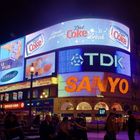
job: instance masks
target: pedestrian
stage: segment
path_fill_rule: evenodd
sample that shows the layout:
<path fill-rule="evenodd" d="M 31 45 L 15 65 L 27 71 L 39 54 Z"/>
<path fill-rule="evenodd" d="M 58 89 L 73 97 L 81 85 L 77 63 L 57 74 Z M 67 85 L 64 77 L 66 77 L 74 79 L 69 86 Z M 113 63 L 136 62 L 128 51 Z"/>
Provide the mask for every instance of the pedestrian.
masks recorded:
<path fill-rule="evenodd" d="M 46 119 L 42 121 L 40 125 L 39 132 L 40 136 L 40 140 L 53 140 L 54 138 L 55 131 L 52 123 L 52 119 L 50 115 L 48 113 L 45 118 Z"/>
<path fill-rule="evenodd" d="M 132 115 L 132 111 L 128 111 L 129 118 L 128 119 L 128 134 L 129 140 L 135 140 L 135 136 L 136 126 L 136 118 L 135 120 L 133 113 Z"/>
<path fill-rule="evenodd" d="M 11 113 L 13 112 L 8 112 L 4 120 L 4 125 L 5 129 L 6 133 L 5 131 L 6 135 L 6 140 L 9 140 L 18 136 L 20 140 L 23 140 L 24 138 L 23 130 L 22 129 L 20 125 L 19 124 L 18 119 L 16 115 L 17 114 Z"/>
<path fill-rule="evenodd" d="M 77 139 L 84 140 L 88 140 L 87 133 L 86 121 L 85 117 L 80 117 L 78 118 L 77 119 L 75 123 L 76 129 L 77 130 L 75 130 L 77 135 Z"/>
<path fill-rule="evenodd" d="M 111 112 L 108 117 L 106 121 L 105 130 L 106 128 L 106 133 L 104 137 L 104 140 L 116 140 L 116 114 Z"/>
<path fill-rule="evenodd" d="M 71 132 L 71 122 L 67 119 L 69 118 L 65 116 L 62 121 L 62 123 L 61 121 L 58 127 L 58 134 L 57 139 L 60 140 L 71 140 L 72 133 Z"/>
<path fill-rule="evenodd" d="M 40 115 L 36 115 L 32 123 L 32 126 L 35 128 L 39 128 L 40 124 Z"/>

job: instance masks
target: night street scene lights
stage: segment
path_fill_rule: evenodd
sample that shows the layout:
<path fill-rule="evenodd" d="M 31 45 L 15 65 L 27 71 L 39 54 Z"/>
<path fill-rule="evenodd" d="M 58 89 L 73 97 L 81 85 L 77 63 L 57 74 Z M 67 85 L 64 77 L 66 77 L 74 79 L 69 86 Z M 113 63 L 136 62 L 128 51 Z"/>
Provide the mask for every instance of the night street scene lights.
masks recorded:
<path fill-rule="evenodd" d="M 48 93 L 44 92 L 42 92 L 41 96 L 40 94 L 40 99 L 44 99 L 48 98 Z"/>

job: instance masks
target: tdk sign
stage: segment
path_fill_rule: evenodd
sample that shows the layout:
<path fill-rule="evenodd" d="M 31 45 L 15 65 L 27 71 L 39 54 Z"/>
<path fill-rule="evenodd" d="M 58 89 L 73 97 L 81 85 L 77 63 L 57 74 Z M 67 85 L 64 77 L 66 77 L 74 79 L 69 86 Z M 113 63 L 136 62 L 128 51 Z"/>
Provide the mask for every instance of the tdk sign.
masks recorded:
<path fill-rule="evenodd" d="M 124 61 L 122 56 L 113 55 L 113 56 L 109 54 L 103 53 L 98 54 L 100 53 L 84 53 L 84 56 L 87 56 L 89 60 L 89 64 L 90 66 L 94 66 L 94 59 L 95 57 L 99 59 L 100 66 L 109 67 L 113 66 L 116 67 L 120 67 L 120 68 L 124 69 L 123 62 Z"/>
<path fill-rule="evenodd" d="M 96 48 L 95 50 L 91 50 L 90 48 L 86 47 L 86 49 L 84 48 L 72 49 L 64 50 L 59 52 L 59 61 L 58 72 L 61 73 L 81 72 L 90 71 L 90 72 L 94 71 L 103 72 L 109 72 L 121 74 L 129 76 L 131 76 L 130 56 L 129 54 L 120 51 L 112 50 L 106 50 L 99 48 L 100 49 Z"/>

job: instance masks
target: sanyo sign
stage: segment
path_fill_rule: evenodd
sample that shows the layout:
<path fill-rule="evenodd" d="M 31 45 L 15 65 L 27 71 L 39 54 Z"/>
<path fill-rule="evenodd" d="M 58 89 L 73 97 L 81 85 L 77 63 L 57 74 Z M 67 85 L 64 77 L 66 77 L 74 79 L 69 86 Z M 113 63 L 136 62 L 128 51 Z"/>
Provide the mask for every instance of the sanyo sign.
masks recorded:
<path fill-rule="evenodd" d="M 131 79 L 127 78 L 118 76 L 114 76 L 110 73 L 96 72 L 82 72 L 84 73 L 78 72 L 80 73 L 66 74 L 62 74 L 58 76 L 58 81 L 59 85 L 58 90 L 58 95 L 59 97 L 76 96 L 96 96 L 96 95 L 101 93 L 110 94 L 117 94 L 124 95 L 129 93 L 130 84 L 129 81 Z"/>

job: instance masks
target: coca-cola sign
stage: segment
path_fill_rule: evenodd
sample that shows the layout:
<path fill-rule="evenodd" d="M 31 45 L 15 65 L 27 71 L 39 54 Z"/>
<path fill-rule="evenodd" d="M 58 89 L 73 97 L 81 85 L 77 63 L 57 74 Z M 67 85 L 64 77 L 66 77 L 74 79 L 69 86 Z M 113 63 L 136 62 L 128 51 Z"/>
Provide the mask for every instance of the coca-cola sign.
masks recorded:
<path fill-rule="evenodd" d="M 26 47 L 27 49 L 27 54 L 31 54 L 35 51 L 42 47 L 44 44 L 44 38 L 43 34 L 40 34 L 28 42 Z"/>
<path fill-rule="evenodd" d="M 111 26 L 109 34 L 111 39 L 120 43 L 125 47 L 128 48 L 129 41 L 128 36 L 125 32 L 118 27 L 116 26 Z"/>
<path fill-rule="evenodd" d="M 111 20 L 99 19 L 76 19 L 78 20 L 73 20 L 60 23 L 41 30 L 28 35 L 24 38 L 26 38 L 25 44 L 26 42 L 26 47 L 25 56 L 26 58 L 32 56 L 47 52 L 72 46 L 83 45 L 92 45 L 93 49 L 95 45 L 106 46 L 110 47 L 114 47 L 125 50 L 129 52 L 130 52 L 130 35 L 129 28 L 126 26 L 120 23 Z"/>

